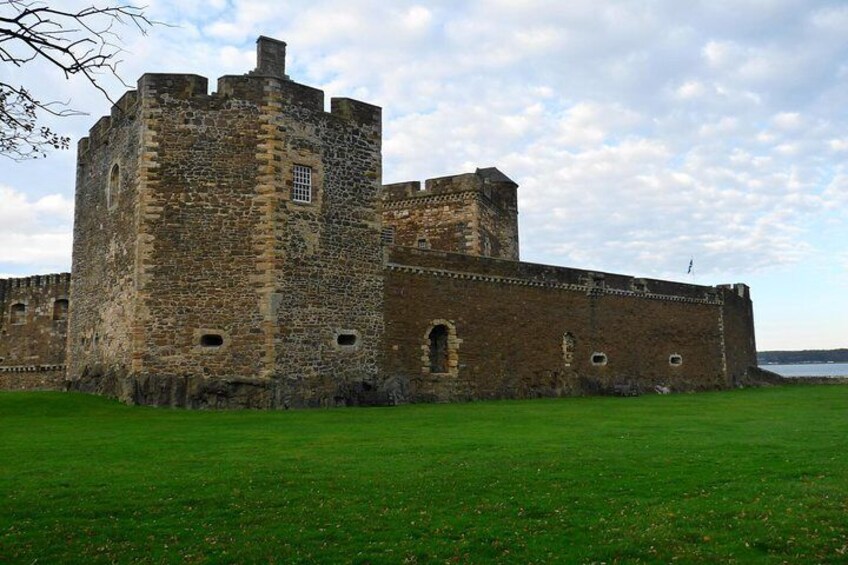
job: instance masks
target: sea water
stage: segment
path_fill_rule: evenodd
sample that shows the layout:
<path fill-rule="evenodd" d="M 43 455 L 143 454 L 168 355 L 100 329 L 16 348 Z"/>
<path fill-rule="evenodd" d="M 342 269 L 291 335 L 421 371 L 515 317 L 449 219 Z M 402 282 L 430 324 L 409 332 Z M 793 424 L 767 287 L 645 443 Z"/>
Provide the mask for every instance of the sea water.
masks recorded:
<path fill-rule="evenodd" d="M 808 364 L 763 364 L 759 366 L 764 369 L 786 377 L 848 377 L 848 363 L 810 363 Z"/>

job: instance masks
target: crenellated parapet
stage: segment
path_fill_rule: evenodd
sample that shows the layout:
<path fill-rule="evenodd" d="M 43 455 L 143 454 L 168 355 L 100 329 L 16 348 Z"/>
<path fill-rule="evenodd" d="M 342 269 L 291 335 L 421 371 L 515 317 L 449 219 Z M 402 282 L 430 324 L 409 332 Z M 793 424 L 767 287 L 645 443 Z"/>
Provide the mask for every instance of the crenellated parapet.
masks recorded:
<path fill-rule="evenodd" d="M 78 144 L 78 156 L 86 155 L 91 149 L 108 145 L 111 133 L 113 128 L 132 119 L 138 108 L 138 90 L 127 91 L 112 107 L 109 115 L 103 116 L 90 128 L 88 136 L 79 139 Z"/>
<path fill-rule="evenodd" d="M 57 274 L 35 275 L 26 277 L 16 278 L 0 279 L 0 296 L 15 289 L 28 288 L 40 288 L 57 287 L 66 289 L 70 283 L 70 273 L 59 273 Z"/>
<path fill-rule="evenodd" d="M 423 190 L 419 181 L 409 181 L 383 185 L 383 201 L 388 202 L 413 198 L 418 199 L 428 198 L 441 195 L 469 192 L 478 192 L 495 201 L 498 192 L 505 192 L 503 196 L 497 199 L 500 204 L 504 199 L 506 204 L 511 204 L 509 196 L 514 197 L 518 185 L 495 167 L 478 168 L 475 172 L 425 179 Z"/>

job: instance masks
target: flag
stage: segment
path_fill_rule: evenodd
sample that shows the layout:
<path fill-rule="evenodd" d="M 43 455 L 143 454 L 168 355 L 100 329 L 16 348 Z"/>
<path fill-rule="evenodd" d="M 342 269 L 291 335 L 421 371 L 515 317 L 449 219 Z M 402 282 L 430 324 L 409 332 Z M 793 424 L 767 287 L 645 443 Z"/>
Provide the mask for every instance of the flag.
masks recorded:
<path fill-rule="evenodd" d="M 688 267 L 687 274 L 691 274 L 693 270 L 693 259 L 690 259 L 689 265 Z"/>

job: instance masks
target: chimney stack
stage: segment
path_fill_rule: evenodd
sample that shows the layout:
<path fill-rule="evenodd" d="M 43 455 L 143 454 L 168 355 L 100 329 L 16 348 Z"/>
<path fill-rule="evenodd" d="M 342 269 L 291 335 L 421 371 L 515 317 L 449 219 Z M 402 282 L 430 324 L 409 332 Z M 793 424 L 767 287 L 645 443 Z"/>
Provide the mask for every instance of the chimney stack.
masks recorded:
<path fill-rule="evenodd" d="M 286 42 L 263 36 L 260 36 L 257 40 L 257 66 L 254 73 L 259 75 L 270 76 L 278 78 L 288 78 L 285 71 Z"/>

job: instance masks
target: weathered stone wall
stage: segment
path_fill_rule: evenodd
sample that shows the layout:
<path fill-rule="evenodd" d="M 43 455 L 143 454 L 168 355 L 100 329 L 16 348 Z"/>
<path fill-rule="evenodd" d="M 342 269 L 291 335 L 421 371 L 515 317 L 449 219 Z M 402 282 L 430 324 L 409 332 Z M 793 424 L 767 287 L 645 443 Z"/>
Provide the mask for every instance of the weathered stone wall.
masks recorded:
<path fill-rule="evenodd" d="M 723 285 L 718 287 L 723 301 L 722 319 L 725 353 L 728 377 L 730 384 L 736 384 L 745 381 L 749 369 L 757 366 L 755 335 L 752 303 L 748 286 L 744 284 L 739 283 L 732 285 Z"/>
<path fill-rule="evenodd" d="M 624 276 L 395 247 L 389 250 L 386 284 L 386 371 L 410 401 L 553 396 L 572 394 L 647 391 L 658 385 L 679 391 L 725 388 L 731 383 L 724 366 L 721 294 L 714 288 L 634 278 Z M 428 368 L 429 331 L 445 321 L 455 335 L 449 372 L 434 375 Z M 747 355 L 747 339 L 738 348 Z"/>
<path fill-rule="evenodd" d="M 379 359 L 382 348 L 383 322 L 383 275 L 379 217 L 377 207 L 381 183 L 381 109 L 349 99 L 332 99 L 330 113 L 323 112 L 323 93 L 289 81 L 271 81 L 269 85 L 271 113 L 266 116 L 275 133 L 266 160 L 275 164 L 272 185 L 279 196 L 272 254 L 278 265 L 274 282 L 276 361 L 275 376 L 281 380 L 276 403 L 285 406 L 311 406 L 358 402 L 357 396 L 379 387 Z M 292 171 L 294 164 L 312 168 L 313 194 L 312 203 L 296 202 L 292 197 Z"/>
<path fill-rule="evenodd" d="M 207 94 L 207 79 L 194 75 L 145 74 L 139 81 L 136 121 L 135 217 L 122 217 L 122 226 L 107 226 L 111 238 L 96 231 L 97 204 L 86 197 L 104 182 L 102 176 L 83 182 L 78 202 L 81 241 L 75 245 L 74 274 L 86 282 L 86 314 L 109 308 L 103 298 L 114 298 L 116 289 L 128 289 L 130 306 L 125 317 L 130 362 L 102 363 L 103 357 L 82 349 L 74 373 L 83 388 L 142 403 L 202 406 L 274 407 L 359 402 L 359 393 L 376 387 L 382 332 L 382 253 L 377 205 L 381 166 L 381 111 L 376 107 L 347 99 L 332 99 L 330 114 L 323 110 L 323 92 L 287 80 L 283 71 L 285 43 L 260 38 L 257 69 L 247 75 L 221 77 L 215 94 Z M 312 202 L 294 202 L 292 191 L 294 165 L 312 168 Z M 133 263 L 95 265 L 105 251 L 122 250 L 124 229 L 131 235 Z M 119 137 L 109 141 L 120 150 L 123 145 Z"/>
<path fill-rule="evenodd" d="M 65 273 L 0 280 L 0 390 L 36 388 L 53 389 L 61 388 L 64 374 L 70 275 Z"/>
<path fill-rule="evenodd" d="M 265 230 L 262 199 L 256 188 L 261 163 L 256 158 L 260 123 L 258 105 L 251 101 L 207 94 L 206 79 L 190 75 L 146 74 L 138 81 L 145 129 L 144 147 L 146 158 L 140 232 L 137 294 L 138 308 L 134 327 L 135 355 L 132 374 L 162 377 L 238 377 L 267 375 L 268 359 L 264 356 L 260 309 L 263 287 L 260 253 Z M 218 336 L 220 343 L 210 341 L 203 336 Z"/>
<path fill-rule="evenodd" d="M 404 182 L 384 186 L 381 211 L 384 228 L 390 230 L 392 243 L 400 246 L 429 248 L 442 251 L 519 260 L 518 240 L 516 184 L 493 167 L 470 173 L 426 180 L 424 191 L 418 182 Z"/>
<path fill-rule="evenodd" d="M 66 390 L 65 365 L 33 365 L 6 367 L 0 365 L 0 390 L 4 391 L 31 390 Z"/>
<path fill-rule="evenodd" d="M 132 324 L 135 315 L 136 267 L 138 246 L 141 146 L 143 127 L 137 93 L 132 91 L 125 94 L 112 109 L 111 115 L 102 117 L 78 144 L 72 271 L 71 308 L 68 325 L 68 378 L 86 390 L 91 381 L 108 372 L 127 373 L 132 362 Z"/>

